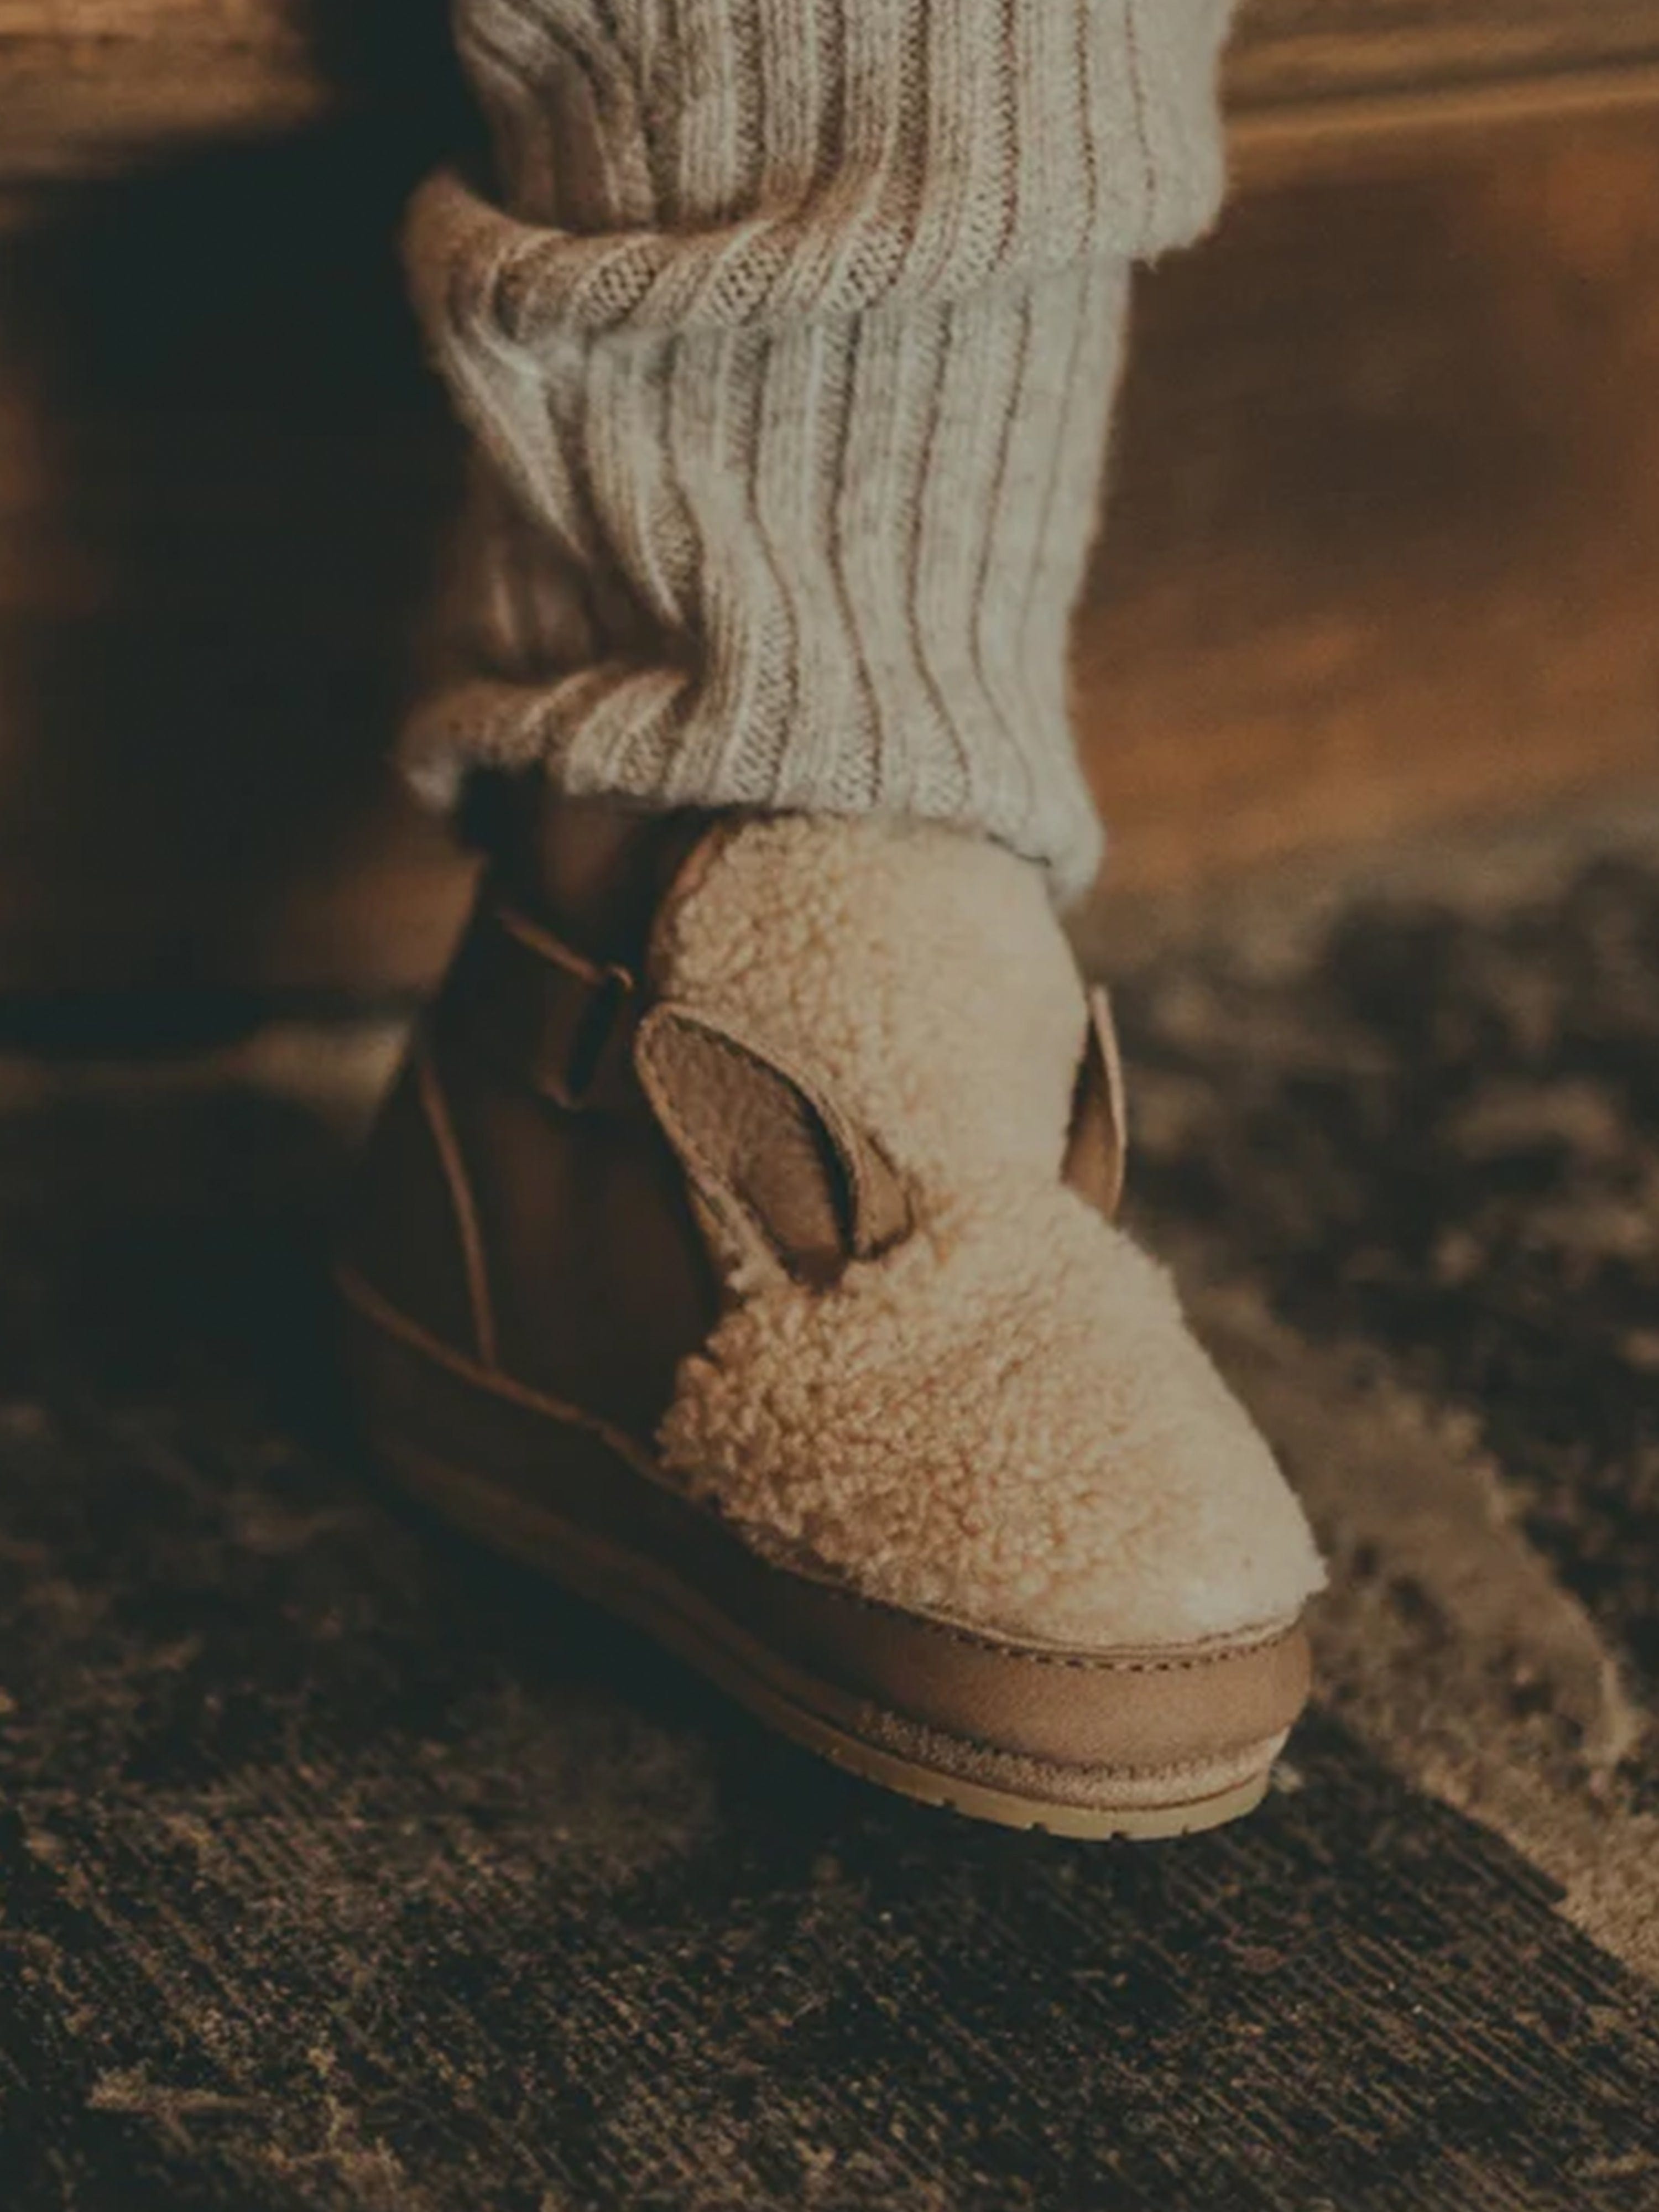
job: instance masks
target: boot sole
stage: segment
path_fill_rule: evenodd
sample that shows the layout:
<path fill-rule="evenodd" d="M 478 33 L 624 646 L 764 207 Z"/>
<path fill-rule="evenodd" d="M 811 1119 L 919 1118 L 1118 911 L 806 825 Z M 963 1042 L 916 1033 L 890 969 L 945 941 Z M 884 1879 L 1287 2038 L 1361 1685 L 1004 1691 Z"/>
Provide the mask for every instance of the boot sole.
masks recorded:
<path fill-rule="evenodd" d="M 960 1737 L 810 1670 L 763 1641 L 661 1557 L 558 1510 L 533 1492 L 560 1489 L 573 1474 L 579 1488 L 596 1441 L 611 1450 L 611 1486 L 641 1480 L 636 1455 L 625 1470 L 614 1463 L 619 1440 L 596 1435 L 599 1425 L 484 1370 L 430 1339 L 362 1283 L 344 1278 L 347 1361 L 358 1386 L 368 1448 L 380 1468 L 404 1491 L 490 1550 L 531 1567 L 643 1632 L 782 1735 L 860 1778 L 914 1800 L 1000 1826 L 1081 1839 L 1156 1840 L 1219 1826 L 1259 1805 L 1301 1696 L 1272 1732 L 1194 1758 L 1171 1744 L 1172 1757 L 1132 1764 L 1088 1765 L 1047 1760 L 983 1738 Z M 505 1410 L 539 1416 L 532 1469 L 518 1452 L 503 1475 L 481 1467 L 476 1449 L 456 1450 L 469 1425 L 469 1410 L 486 1441 Z M 700 1523 L 710 1517 L 655 1480 L 651 1510 Z M 1305 1690 L 1305 1642 L 1295 1628 L 1273 1640 L 1295 1655 Z M 984 1771 L 1000 1764 L 1018 1768 L 1018 1787 L 1000 1786 Z M 762 1567 L 807 1591 L 802 1577 Z M 1009 1665 L 1028 1655 L 1008 1646 Z"/>

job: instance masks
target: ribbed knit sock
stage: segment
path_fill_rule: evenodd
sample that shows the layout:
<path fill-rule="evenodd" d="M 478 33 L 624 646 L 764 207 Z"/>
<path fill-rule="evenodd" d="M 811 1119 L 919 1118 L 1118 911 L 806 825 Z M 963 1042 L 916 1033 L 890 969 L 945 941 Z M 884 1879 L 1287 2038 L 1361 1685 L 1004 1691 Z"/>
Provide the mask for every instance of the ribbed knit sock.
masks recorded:
<path fill-rule="evenodd" d="M 1066 635 L 1092 526 L 1131 261 L 1192 238 L 1212 216 L 1222 181 L 1213 79 L 1228 0 L 457 0 L 459 46 L 491 127 L 495 172 L 489 193 L 445 172 L 416 197 L 409 235 L 416 299 L 437 360 L 480 447 L 478 480 L 458 568 L 453 673 L 414 719 L 407 755 L 418 780 L 441 792 L 469 763 L 544 765 L 561 789 L 674 804 L 903 814 L 979 830 L 1048 865 L 1062 896 L 1088 883 L 1099 835 L 1066 725 Z"/>

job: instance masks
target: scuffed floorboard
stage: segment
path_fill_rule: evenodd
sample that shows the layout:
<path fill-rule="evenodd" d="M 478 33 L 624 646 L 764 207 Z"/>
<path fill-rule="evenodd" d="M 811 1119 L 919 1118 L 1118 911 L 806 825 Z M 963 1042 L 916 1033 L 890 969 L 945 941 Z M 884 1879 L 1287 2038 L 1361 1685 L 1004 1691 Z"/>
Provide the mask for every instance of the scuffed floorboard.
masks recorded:
<path fill-rule="evenodd" d="M 1552 827 L 1528 852 L 1475 843 L 1332 883 L 1253 889 L 1218 915 L 1107 914 L 1098 949 L 1119 980 L 1141 1143 L 1135 1207 L 1304 1486 L 1337 1567 L 1320 1631 L 1323 1697 L 1253 1821 L 1176 1845 L 1103 1850 L 984 1831 L 879 1796 L 769 1741 L 624 1632 L 456 1547 L 374 1492 L 355 1465 L 330 1388 L 316 1260 L 343 1154 L 337 1125 L 386 1046 L 365 1030 L 317 1054 L 273 1035 L 183 1081 L 14 1069 L 0 1114 L 0 2108 L 8 2212 L 569 2212 L 569 2209 L 1225 2212 L 1646 2212 L 1658 2200 L 1659 2014 L 1650 1981 L 1658 1765 L 1644 1717 L 1659 1686 L 1659 834 L 1636 820 Z"/>

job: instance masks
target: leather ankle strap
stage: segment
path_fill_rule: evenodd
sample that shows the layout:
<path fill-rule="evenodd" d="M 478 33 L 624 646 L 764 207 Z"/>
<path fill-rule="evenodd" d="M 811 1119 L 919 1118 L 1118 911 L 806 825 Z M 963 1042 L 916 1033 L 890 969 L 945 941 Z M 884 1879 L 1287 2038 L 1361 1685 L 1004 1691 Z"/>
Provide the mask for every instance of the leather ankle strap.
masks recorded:
<path fill-rule="evenodd" d="M 474 916 L 447 981 L 438 1018 L 448 1042 L 463 1053 L 478 1054 L 565 1112 L 617 1111 L 637 1100 L 629 1045 L 641 1011 L 640 980 L 623 965 L 593 962 L 513 906 L 486 897 Z"/>

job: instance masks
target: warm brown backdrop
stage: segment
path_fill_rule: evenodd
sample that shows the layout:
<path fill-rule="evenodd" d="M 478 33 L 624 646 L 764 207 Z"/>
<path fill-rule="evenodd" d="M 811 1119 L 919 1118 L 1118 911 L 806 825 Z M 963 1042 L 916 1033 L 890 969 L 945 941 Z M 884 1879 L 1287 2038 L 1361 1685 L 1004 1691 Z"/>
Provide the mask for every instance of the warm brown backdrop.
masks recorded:
<path fill-rule="evenodd" d="M 1116 834 L 1119 882 L 1164 881 L 1275 852 L 1518 799 L 1652 764 L 1659 712 L 1659 0 L 1256 0 L 1235 51 L 1230 80 L 1239 191 L 1216 239 L 1148 278 L 1114 468 L 1113 519 L 1079 629 L 1079 730 Z M 273 983 L 301 988 L 402 988 L 439 958 L 462 878 L 441 837 L 394 799 L 382 763 L 451 475 L 454 441 L 415 357 L 386 240 L 407 185 L 463 123 L 434 0 L 0 0 L 0 986 Z"/>

